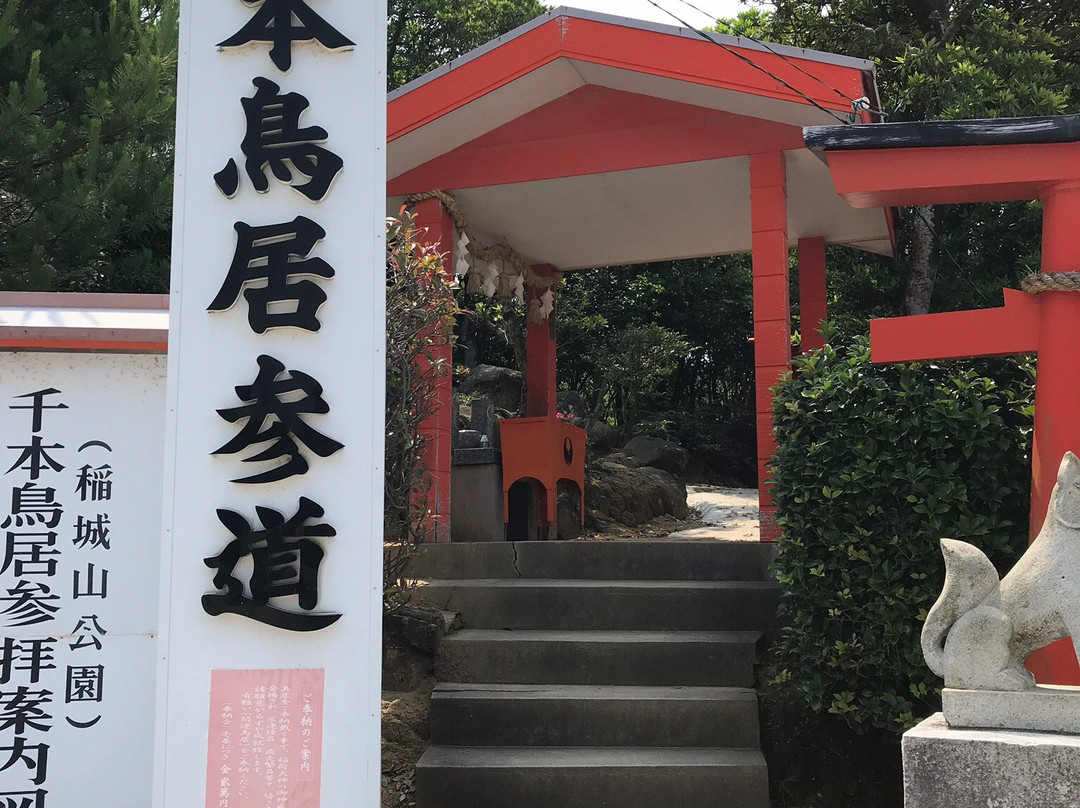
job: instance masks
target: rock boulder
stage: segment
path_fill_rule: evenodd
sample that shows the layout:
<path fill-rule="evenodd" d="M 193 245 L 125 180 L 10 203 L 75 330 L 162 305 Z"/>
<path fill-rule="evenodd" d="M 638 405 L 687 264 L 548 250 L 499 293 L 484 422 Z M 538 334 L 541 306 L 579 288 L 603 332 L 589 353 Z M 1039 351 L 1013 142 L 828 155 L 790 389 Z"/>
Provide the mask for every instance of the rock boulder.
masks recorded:
<path fill-rule="evenodd" d="M 523 381 L 523 373 L 513 369 L 488 365 L 476 365 L 460 383 L 459 388 L 460 393 L 489 399 L 495 408 L 515 413 L 519 410 L 522 401 Z"/>
<path fill-rule="evenodd" d="M 635 459 L 616 453 L 591 462 L 586 477 L 586 525 L 593 529 L 608 520 L 628 526 L 637 526 L 665 514 L 684 520 L 688 515 L 686 487 L 669 473 L 658 468 L 644 466 L 636 467 Z"/>
<path fill-rule="evenodd" d="M 660 438 L 645 436 L 639 436 L 631 439 L 624 447 L 623 453 L 635 459 L 643 466 L 658 468 L 673 474 L 680 474 L 685 471 L 689 456 L 688 451 L 676 443 Z"/>

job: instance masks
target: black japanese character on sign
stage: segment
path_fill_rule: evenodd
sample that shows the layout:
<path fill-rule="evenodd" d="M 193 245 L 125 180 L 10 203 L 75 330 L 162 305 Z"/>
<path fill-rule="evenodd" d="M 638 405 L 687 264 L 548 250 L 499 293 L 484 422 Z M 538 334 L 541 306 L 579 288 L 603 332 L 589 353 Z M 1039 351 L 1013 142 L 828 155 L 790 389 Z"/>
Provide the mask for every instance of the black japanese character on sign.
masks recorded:
<path fill-rule="evenodd" d="M 10 515 L 0 524 L 0 528 L 31 526 L 39 524 L 49 528 L 56 528 L 62 515 L 62 505 L 55 501 L 55 489 L 48 487 L 40 487 L 34 483 L 27 483 L 21 487 L 12 489 L 12 501 Z"/>
<path fill-rule="evenodd" d="M 100 569 L 100 581 L 95 585 L 95 578 L 96 568 L 94 564 L 87 564 L 85 589 L 80 589 L 81 573 L 78 569 L 73 571 L 73 600 L 82 597 L 97 597 L 103 599 L 107 597 L 107 586 L 109 571 L 105 569 Z"/>
<path fill-rule="evenodd" d="M 79 494 L 81 501 L 111 501 L 112 487 L 112 470 L 110 465 L 106 464 L 96 467 L 86 464 L 79 469 L 79 475 L 75 491 Z"/>
<path fill-rule="evenodd" d="M 239 221 L 233 225 L 237 235 L 237 245 L 226 279 L 207 310 L 218 312 L 228 310 L 236 303 L 242 291 L 248 306 L 248 320 L 253 332 L 260 334 L 277 327 L 294 327 L 313 332 L 322 327 L 316 314 L 328 297 L 319 285 L 302 277 L 333 278 L 334 270 L 324 259 L 307 257 L 318 241 L 326 236 L 324 229 L 307 217 L 297 216 L 292 222 L 255 227 Z"/>
<path fill-rule="evenodd" d="M 70 726 L 79 729 L 84 729 L 91 728 L 100 721 L 102 716 L 99 715 L 94 718 L 85 722 L 77 721 L 69 716 L 65 719 Z"/>
<path fill-rule="evenodd" d="M 22 762 L 33 775 L 31 782 L 35 785 L 41 785 L 46 781 L 48 753 L 50 746 L 46 744 L 28 744 L 26 738 L 19 736 L 15 736 L 12 745 L 0 747 L 0 773 Z M 0 794 L 0 800 L 5 795 Z"/>
<path fill-rule="evenodd" d="M 253 97 L 241 99 L 246 119 L 246 133 L 241 143 L 241 150 L 245 156 L 245 171 L 256 190 L 261 193 L 267 192 L 270 186 L 264 170 L 269 167 L 275 178 L 289 185 L 312 201 L 322 200 L 344 165 L 340 157 L 319 144 L 326 142 L 328 134 L 322 127 L 300 128 L 299 118 L 311 104 L 305 97 L 297 93 L 280 94 L 280 87 L 269 79 L 258 77 L 252 80 L 257 90 Z M 235 160 L 230 159 L 226 166 L 214 176 L 215 182 L 225 196 L 231 198 L 239 190 L 239 174 Z M 308 178 L 307 183 L 295 184 L 294 171 Z"/>
<path fill-rule="evenodd" d="M 18 639 L 7 637 L 0 648 L 0 685 L 8 684 L 11 674 L 16 671 L 25 671 L 31 684 L 38 683 L 42 670 L 55 669 L 56 665 L 50 664 L 54 659 L 54 647 L 57 641 L 53 638 L 37 639 Z"/>
<path fill-rule="evenodd" d="M 317 42 L 330 51 L 349 49 L 355 44 L 330 25 L 302 0 L 244 0 L 246 5 L 258 7 L 258 11 L 237 33 L 217 45 L 222 48 L 242 46 L 254 42 L 273 43 L 269 53 L 272 62 L 280 71 L 288 71 L 291 66 L 291 43 L 296 42 Z"/>
<path fill-rule="evenodd" d="M 109 633 L 99 624 L 97 615 L 85 615 L 80 617 L 71 635 L 74 640 L 69 646 L 72 651 L 91 646 L 100 651 L 103 645 L 99 637 Z"/>
<path fill-rule="evenodd" d="M 308 520 L 322 518 L 324 509 L 312 500 L 301 497 L 296 514 L 287 521 L 279 511 L 264 507 L 255 508 L 263 528 L 254 530 L 247 519 L 234 511 L 223 509 L 217 511 L 219 520 L 235 537 L 219 555 L 203 560 L 215 572 L 213 584 L 226 592 L 203 595 L 203 609 L 212 616 L 233 613 L 276 627 L 293 631 L 311 631 L 321 629 L 334 623 L 341 615 L 333 613 L 302 613 L 284 610 L 270 604 L 271 599 L 295 595 L 300 609 L 309 612 L 318 604 L 318 573 L 325 552 L 314 539 L 336 536 L 335 528 L 326 523 L 307 525 Z M 249 586 L 251 597 L 244 596 L 244 582 L 234 576 L 238 563 L 249 555 L 253 561 Z"/>
<path fill-rule="evenodd" d="M 0 731 L 12 729 L 15 734 L 25 734 L 27 727 L 44 733 L 51 729 L 51 725 L 45 722 L 51 721 L 52 716 L 45 712 L 45 707 L 52 702 L 52 692 L 44 689 L 32 691 L 23 685 L 12 691 L 0 691 Z"/>
<path fill-rule="evenodd" d="M 32 435 L 30 445 L 9 445 L 7 449 L 22 450 L 19 457 L 6 473 L 10 473 L 17 468 L 28 471 L 30 480 L 38 480 L 42 471 L 47 467 L 56 472 L 62 471 L 65 467 L 50 456 L 46 450 L 65 448 L 59 444 L 43 445 L 41 435 Z"/>
<path fill-rule="evenodd" d="M 82 548 L 88 546 L 92 548 L 101 547 L 107 551 L 110 547 L 110 517 L 105 514 L 97 514 L 94 518 L 89 518 L 79 515 L 75 527 L 75 536 L 72 543 L 77 547 Z"/>
<path fill-rule="evenodd" d="M 6 535 L 4 558 L 3 563 L 0 567 L 0 574 L 13 567 L 15 577 L 43 575 L 50 578 L 54 575 L 60 552 L 54 548 L 57 534 L 53 532 L 27 533 L 16 533 L 8 531 Z"/>
<path fill-rule="evenodd" d="M 23 627 L 53 620 L 60 607 L 53 602 L 60 600 L 59 595 L 52 594 L 50 587 L 42 583 L 20 580 L 14 587 L 6 590 L 7 595 L 0 598 L 0 603 L 9 603 L 0 613 L 9 617 L 7 625 L 13 627 Z"/>
<path fill-rule="evenodd" d="M 35 790 L 37 791 L 0 792 L 0 808 L 45 808 L 45 798 L 48 792 L 42 789 Z"/>
<path fill-rule="evenodd" d="M 244 458 L 242 462 L 261 462 L 287 458 L 284 462 L 261 473 L 233 480 L 237 483 L 256 484 L 267 483 L 306 473 L 309 465 L 297 446 L 297 439 L 318 456 L 326 458 L 343 448 L 342 444 L 322 434 L 307 424 L 301 416 L 305 414 L 324 414 L 329 412 L 329 406 L 322 397 L 322 386 L 309 375 L 295 370 L 286 371 L 285 366 L 273 357 L 262 355 L 257 359 L 260 369 L 254 384 L 235 387 L 235 392 L 244 404 L 239 407 L 218 410 L 218 414 L 231 424 L 246 419 L 237 435 L 211 454 L 235 454 L 255 445 L 272 441 L 271 445 L 253 456 Z"/>
<path fill-rule="evenodd" d="M 104 667 L 99 665 L 96 666 L 67 666 L 66 703 L 85 701 L 102 702 Z"/>
<path fill-rule="evenodd" d="M 42 417 L 44 409 L 68 409 L 67 405 L 62 403 L 54 404 L 45 404 L 44 400 L 46 396 L 62 394 L 61 392 L 53 387 L 14 397 L 19 399 L 30 398 L 32 402 L 28 405 L 10 405 L 9 408 L 14 410 L 25 409 L 32 411 L 32 433 L 40 433 L 42 426 Z"/>

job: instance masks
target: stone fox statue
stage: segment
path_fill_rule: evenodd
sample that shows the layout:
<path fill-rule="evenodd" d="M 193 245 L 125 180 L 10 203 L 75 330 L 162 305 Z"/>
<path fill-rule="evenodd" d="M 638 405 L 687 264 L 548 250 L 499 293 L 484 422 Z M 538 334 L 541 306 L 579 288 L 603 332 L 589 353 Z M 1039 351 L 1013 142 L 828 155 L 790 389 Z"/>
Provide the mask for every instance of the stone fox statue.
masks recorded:
<path fill-rule="evenodd" d="M 928 614 L 920 639 L 927 664 L 950 688 L 1013 691 L 1029 689 L 1035 685 L 1032 675 L 1024 667 L 1025 658 L 1033 651 L 1068 635 L 1080 641 L 1080 460 L 1070 451 L 1063 456 L 1042 531 L 1010 572 L 1000 582 L 994 566 L 980 550 L 965 542 L 948 539 L 940 540 L 947 573 L 942 593 Z"/>

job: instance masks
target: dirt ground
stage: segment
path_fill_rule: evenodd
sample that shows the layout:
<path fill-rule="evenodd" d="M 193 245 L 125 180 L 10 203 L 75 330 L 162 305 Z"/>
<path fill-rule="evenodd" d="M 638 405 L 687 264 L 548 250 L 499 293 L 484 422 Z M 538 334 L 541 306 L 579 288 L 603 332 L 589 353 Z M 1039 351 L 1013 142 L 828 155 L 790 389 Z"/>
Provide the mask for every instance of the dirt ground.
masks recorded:
<path fill-rule="evenodd" d="M 411 808 L 416 805 L 413 780 L 417 762 L 427 745 L 431 695 L 435 679 L 427 679 L 418 690 L 405 693 L 383 691 L 382 696 L 382 808 Z"/>
<path fill-rule="evenodd" d="M 639 526 L 629 527 L 612 522 L 599 530 L 585 530 L 573 541 L 653 541 L 667 539 L 672 532 L 703 526 L 703 522 L 693 513 L 690 519 L 681 520 L 669 515 L 663 515 Z"/>

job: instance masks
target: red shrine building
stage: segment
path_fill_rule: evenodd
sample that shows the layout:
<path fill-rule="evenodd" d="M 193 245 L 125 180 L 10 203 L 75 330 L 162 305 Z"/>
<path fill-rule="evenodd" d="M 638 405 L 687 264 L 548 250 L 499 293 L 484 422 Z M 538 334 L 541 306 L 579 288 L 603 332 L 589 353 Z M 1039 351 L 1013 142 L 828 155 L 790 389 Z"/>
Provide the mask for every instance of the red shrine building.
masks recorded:
<path fill-rule="evenodd" d="M 601 267 L 752 252 L 758 461 L 762 540 L 774 540 L 778 534 L 765 465 L 774 452 L 770 389 L 788 368 L 793 348 L 789 272 L 791 250 L 797 253 L 803 350 L 821 345 L 817 324 L 826 316 L 825 247 L 834 244 L 887 255 L 893 251 L 892 216 L 885 203 L 855 208 L 836 193 L 827 165 L 804 145 L 802 127 L 873 120 L 868 110 L 879 107 L 872 61 L 567 9 L 557 9 L 391 93 L 388 100 L 388 211 L 414 201 L 418 222 L 459 273 L 480 274 L 489 291 L 514 287 L 529 306 L 525 418 L 501 421 L 504 434 L 523 436 L 525 451 L 503 452 L 503 491 L 516 479 L 530 479 L 538 489 L 540 522 L 554 520 L 554 485 L 562 478 L 579 481 L 584 472 L 574 435 L 555 422 L 557 281 L 565 273 Z M 450 379 L 441 381 L 439 413 L 427 424 L 434 540 L 449 541 L 452 416 Z"/>

